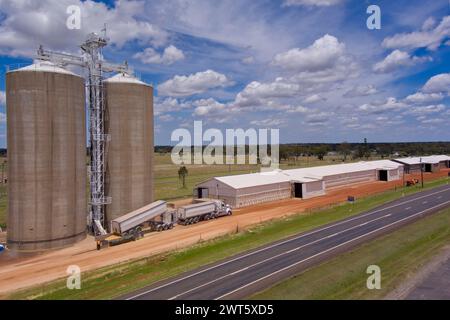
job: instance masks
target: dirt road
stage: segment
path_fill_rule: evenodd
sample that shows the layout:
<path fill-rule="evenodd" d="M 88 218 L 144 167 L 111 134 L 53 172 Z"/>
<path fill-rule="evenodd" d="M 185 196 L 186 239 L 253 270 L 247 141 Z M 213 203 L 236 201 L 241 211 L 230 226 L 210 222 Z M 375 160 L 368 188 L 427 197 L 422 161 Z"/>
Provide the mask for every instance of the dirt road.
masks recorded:
<path fill-rule="evenodd" d="M 5 297 L 9 292 L 65 277 L 67 268 L 71 265 L 78 265 L 83 272 L 123 262 L 189 246 L 203 240 L 208 240 L 243 229 L 262 222 L 318 208 L 326 207 L 335 204 L 345 202 L 350 194 L 358 198 L 378 193 L 401 186 L 401 181 L 395 182 L 372 182 L 328 191 L 327 195 L 306 200 L 296 199 L 289 199 L 245 208 L 235 211 L 233 216 L 205 222 L 189 226 L 178 226 L 172 230 L 160 233 L 150 233 L 144 239 L 97 251 L 94 240 L 90 237 L 74 246 L 37 255 L 15 255 L 8 251 L 0 254 L 0 297 Z M 427 180 L 435 179 L 442 176 L 447 176 L 447 172 L 424 174 Z"/>

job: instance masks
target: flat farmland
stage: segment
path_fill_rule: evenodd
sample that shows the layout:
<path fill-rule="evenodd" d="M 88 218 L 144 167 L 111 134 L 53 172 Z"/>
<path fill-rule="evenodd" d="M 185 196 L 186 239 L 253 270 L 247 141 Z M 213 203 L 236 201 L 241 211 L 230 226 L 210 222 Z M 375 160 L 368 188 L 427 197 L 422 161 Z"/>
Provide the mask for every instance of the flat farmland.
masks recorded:
<path fill-rule="evenodd" d="M 188 174 L 185 179 L 186 185 L 184 188 L 178 175 L 178 171 L 181 165 L 173 164 L 170 153 L 155 153 L 154 158 L 154 195 L 156 200 L 173 200 L 191 197 L 196 184 L 215 176 L 235 175 L 239 174 L 254 173 L 260 170 L 260 165 L 240 164 L 227 165 L 223 164 L 206 165 L 208 164 L 196 165 L 185 165 L 188 170 Z M 335 164 L 343 163 L 341 156 L 325 156 L 323 160 L 319 160 L 315 157 L 299 157 L 281 161 L 280 166 L 281 169 L 288 169 Z M 7 199 L 7 189 L 6 185 L 0 184 L 0 227 L 6 227 Z M 361 160 L 352 160 L 349 157 L 346 162 L 353 162 Z M 380 158 L 373 157 L 367 160 L 376 160 Z M 1 158 L 0 164 L 7 159 Z M 5 177 L 7 169 L 5 164 Z M 248 157 L 245 162 L 248 163 Z"/>

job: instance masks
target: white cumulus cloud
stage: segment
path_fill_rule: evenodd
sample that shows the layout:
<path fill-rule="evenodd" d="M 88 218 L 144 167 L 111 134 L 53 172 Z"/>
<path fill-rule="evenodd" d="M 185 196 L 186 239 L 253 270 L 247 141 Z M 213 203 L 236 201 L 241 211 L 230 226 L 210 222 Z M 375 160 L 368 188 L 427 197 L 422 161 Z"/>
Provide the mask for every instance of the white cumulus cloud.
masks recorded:
<path fill-rule="evenodd" d="M 209 115 L 223 111 L 226 107 L 226 105 L 219 102 L 211 98 L 207 98 L 209 99 L 201 99 L 194 102 L 195 107 L 194 114 L 198 116 L 204 116 Z"/>
<path fill-rule="evenodd" d="M 257 106 L 263 104 L 264 100 L 272 98 L 288 98 L 296 95 L 300 89 L 300 87 L 298 84 L 290 83 L 285 82 L 283 78 L 277 78 L 274 82 L 268 83 L 263 83 L 256 81 L 249 83 L 244 89 L 244 90 L 237 94 L 235 104 L 242 107 L 253 106 Z"/>
<path fill-rule="evenodd" d="M 311 45 L 303 49 L 295 48 L 283 53 L 277 54 L 273 59 L 272 64 L 281 68 L 287 73 L 291 74 L 288 81 L 301 84 L 305 88 L 315 86 L 320 86 L 326 83 L 336 83 L 357 76 L 359 70 L 358 66 L 352 57 L 346 53 L 345 44 L 339 41 L 336 37 L 327 34 L 318 39 Z"/>
<path fill-rule="evenodd" d="M 229 86 L 233 83 L 223 74 L 210 70 L 206 70 L 206 71 L 184 76 L 177 75 L 173 78 L 165 82 L 158 86 L 158 94 L 163 96 L 184 97 L 205 92 L 210 89 Z"/>
<path fill-rule="evenodd" d="M 378 90 L 372 85 L 356 85 L 345 93 L 344 96 L 346 98 L 350 98 L 366 96 L 372 95 L 378 93 Z"/>
<path fill-rule="evenodd" d="M 394 97 L 389 97 L 386 101 L 369 103 L 359 106 L 358 110 L 364 112 L 362 113 L 375 114 L 381 114 L 386 112 L 395 111 L 399 111 L 407 107 L 407 105 L 403 102 L 399 101 Z"/>
<path fill-rule="evenodd" d="M 385 38 L 382 43 L 383 47 L 392 49 L 399 48 L 411 49 L 422 48 L 427 48 L 430 50 L 436 50 L 447 37 L 450 36 L 450 16 L 445 16 L 437 26 L 433 28 L 434 24 L 433 20 L 428 19 L 424 23 L 422 30 L 409 33 L 402 33 L 394 35 L 395 36 Z"/>
<path fill-rule="evenodd" d="M 445 105 L 441 104 L 437 105 L 433 105 L 421 106 L 415 107 L 407 111 L 410 113 L 416 115 L 427 115 L 432 114 L 439 113 L 445 110 L 446 109 Z"/>
<path fill-rule="evenodd" d="M 326 101 L 327 99 L 317 94 L 314 94 L 306 98 L 303 102 L 306 103 L 316 103 L 322 101 Z"/>
<path fill-rule="evenodd" d="M 336 37 L 327 34 L 316 40 L 312 45 L 304 49 L 295 48 L 283 53 L 278 54 L 274 57 L 273 64 L 284 69 L 299 71 L 317 71 L 333 67 L 337 62 L 337 60 L 345 53 L 345 45 L 339 42 Z"/>
<path fill-rule="evenodd" d="M 168 46 L 170 47 L 165 48 L 162 54 L 158 53 L 157 51 L 152 48 L 147 48 L 142 52 L 137 52 L 133 57 L 140 60 L 143 64 L 159 64 L 170 65 L 178 61 L 185 59 L 183 51 L 172 45 Z"/>
<path fill-rule="evenodd" d="M 444 97 L 442 93 L 429 93 L 417 92 L 415 93 L 410 95 L 405 98 L 405 101 L 410 103 L 417 104 L 429 103 L 430 102 L 439 101 L 443 99 Z"/>
<path fill-rule="evenodd" d="M 444 74 L 439 74 L 432 77 L 427 81 L 422 90 L 427 93 L 445 93 L 450 94 L 450 73 L 442 73 Z"/>
<path fill-rule="evenodd" d="M 343 0 L 285 0 L 283 4 L 283 6 L 329 6 L 336 5 L 343 2 Z"/>
<path fill-rule="evenodd" d="M 169 35 L 166 31 L 140 18 L 145 7 L 145 3 L 141 1 L 116 1 L 114 7 L 110 8 L 102 3 L 91 1 L 67 0 L 16 1 L 0 0 L 0 16 L 4 17 L 0 25 L 0 54 L 15 56 L 31 56 L 40 44 L 52 50 L 61 50 L 73 52 L 78 50 L 78 45 L 82 43 L 90 32 L 99 32 L 107 23 L 107 34 L 112 44 L 121 47 L 127 42 L 134 40 L 143 45 L 151 44 L 158 47 L 166 43 Z M 65 24 L 69 16 L 66 12 L 69 5 L 75 5 L 80 8 L 81 16 L 81 29 L 69 30 Z"/>
<path fill-rule="evenodd" d="M 403 51 L 395 50 L 387 56 L 384 60 L 379 62 L 375 64 L 373 68 L 374 72 L 381 73 L 388 73 L 396 70 L 401 67 L 412 66 L 425 61 L 429 61 L 432 59 L 428 57 L 422 57 L 412 56 L 408 53 Z"/>
<path fill-rule="evenodd" d="M 283 119 L 270 118 L 268 119 L 254 120 L 250 122 L 250 124 L 255 126 L 262 127 L 279 127 L 284 125 L 286 121 L 287 120 Z"/>
<path fill-rule="evenodd" d="M 181 101 L 177 99 L 169 97 L 165 98 L 155 97 L 154 106 L 154 112 L 156 116 L 157 116 L 168 113 L 182 111 L 180 110 L 191 108 L 191 104 L 188 102 Z"/>

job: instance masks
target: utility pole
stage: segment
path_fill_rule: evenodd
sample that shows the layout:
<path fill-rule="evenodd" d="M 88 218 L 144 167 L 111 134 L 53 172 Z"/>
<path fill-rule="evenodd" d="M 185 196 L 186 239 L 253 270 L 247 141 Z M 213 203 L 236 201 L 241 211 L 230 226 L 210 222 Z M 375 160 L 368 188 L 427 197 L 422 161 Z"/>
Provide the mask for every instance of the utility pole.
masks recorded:
<path fill-rule="evenodd" d="M 2 184 L 6 183 L 3 181 L 5 181 L 4 177 L 5 165 L 6 160 L 4 160 L 1 165 L 2 175 L 2 179 L 1 184 Z"/>
<path fill-rule="evenodd" d="M 405 188 L 405 168 L 406 167 L 402 166 L 402 172 L 403 184 L 403 188 Z"/>
<path fill-rule="evenodd" d="M 72 65 L 84 68 L 88 70 L 87 81 L 87 91 L 89 115 L 90 164 L 89 176 L 90 184 L 90 221 L 91 227 L 95 235 L 99 235 L 106 234 L 105 227 L 105 205 L 110 204 L 112 199 L 105 194 L 105 172 L 106 145 L 109 140 L 109 135 L 105 133 L 105 128 L 104 124 L 105 112 L 103 78 L 103 72 L 117 72 L 131 74 L 127 64 L 119 65 L 111 64 L 103 60 L 102 50 L 107 44 L 106 34 L 102 37 L 95 33 L 91 33 L 81 47 L 84 54 L 80 56 L 44 50 L 41 45 L 38 50 L 37 59 L 54 63 L 61 66 Z M 103 31 L 106 33 L 106 27 Z"/>
<path fill-rule="evenodd" d="M 423 171 L 424 173 L 423 167 L 422 158 L 420 158 L 421 170 L 421 184 L 423 189 L 424 187 L 424 175 Z"/>

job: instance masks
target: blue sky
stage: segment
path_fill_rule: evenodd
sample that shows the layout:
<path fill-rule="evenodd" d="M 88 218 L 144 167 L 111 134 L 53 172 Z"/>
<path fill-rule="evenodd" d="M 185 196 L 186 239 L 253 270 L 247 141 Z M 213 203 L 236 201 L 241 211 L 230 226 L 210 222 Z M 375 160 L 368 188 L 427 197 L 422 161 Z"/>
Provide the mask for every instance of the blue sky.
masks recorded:
<path fill-rule="evenodd" d="M 141 79 L 154 85 L 155 91 L 155 144 L 170 144 L 171 131 L 178 128 L 193 128 L 193 120 L 203 120 L 205 128 L 231 129 L 240 128 L 279 128 L 281 142 L 357 142 L 366 137 L 371 141 L 420 141 L 447 140 L 450 115 L 450 7 L 448 0 L 422 1 L 282 0 L 229 0 L 105 1 L 52 0 L 26 1 L 0 0 L 0 124 L 0 147 L 6 146 L 5 73 L 6 65 L 29 64 L 39 43 L 49 49 L 78 53 L 78 46 L 89 32 L 100 30 L 106 22 L 111 43 L 104 53 L 108 61 L 119 62 L 127 60 Z M 369 30 L 366 26 L 367 8 L 371 3 L 381 7 L 381 30 Z M 72 4 L 81 8 L 81 30 L 66 29 L 67 9 Z"/>

